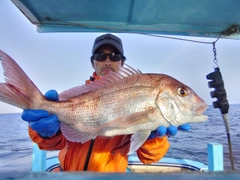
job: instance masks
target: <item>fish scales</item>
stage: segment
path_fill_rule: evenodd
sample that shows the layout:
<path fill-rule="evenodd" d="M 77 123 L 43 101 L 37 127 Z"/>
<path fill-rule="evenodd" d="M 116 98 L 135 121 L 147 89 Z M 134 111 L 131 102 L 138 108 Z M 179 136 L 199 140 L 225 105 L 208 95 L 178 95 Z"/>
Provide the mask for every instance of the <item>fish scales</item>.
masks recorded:
<path fill-rule="evenodd" d="M 60 107 L 57 102 L 50 106 L 41 107 L 52 113 L 58 115 L 59 119 L 65 123 L 72 127 L 79 123 L 83 125 L 78 127 L 80 128 L 85 127 L 83 132 L 87 131 L 92 130 L 100 125 L 104 124 L 120 116 L 146 110 L 149 106 L 156 107 L 155 102 L 158 90 L 154 85 L 153 81 L 148 80 L 153 79 L 152 75 L 143 74 L 129 77 L 118 81 L 103 88 L 91 91 L 75 98 L 70 99 L 68 102 L 63 102 Z M 155 76 L 156 81 L 159 81 L 159 76 Z"/>

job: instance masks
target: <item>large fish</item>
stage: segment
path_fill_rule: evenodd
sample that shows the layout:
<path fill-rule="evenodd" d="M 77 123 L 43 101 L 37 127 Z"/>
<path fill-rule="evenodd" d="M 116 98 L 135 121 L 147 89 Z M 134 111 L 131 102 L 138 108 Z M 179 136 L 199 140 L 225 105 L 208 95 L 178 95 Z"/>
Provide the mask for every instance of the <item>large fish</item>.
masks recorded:
<path fill-rule="evenodd" d="M 126 134 L 133 134 L 131 140 L 130 153 L 138 149 L 144 142 L 152 131 L 161 125 L 166 126 L 172 125 L 177 126 L 191 122 L 201 122 L 207 120 L 207 116 L 202 115 L 207 107 L 206 103 L 190 88 L 177 80 L 167 75 L 161 74 L 144 74 L 130 67 L 122 68 L 118 73 L 112 72 L 106 76 L 90 84 L 77 87 L 68 90 L 61 93 L 59 102 L 54 102 L 47 100 L 16 62 L 4 52 L 0 51 L 0 58 L 2 62 L 6 82 L 0 84 L 0 101 L 4 102 L 23 109 L 43 109 L 56 114 L 61 122 L 61 130 L 68 140 L 75 142 L 85 142 L 98 136 L 104 136 L 108 137 Z"/>

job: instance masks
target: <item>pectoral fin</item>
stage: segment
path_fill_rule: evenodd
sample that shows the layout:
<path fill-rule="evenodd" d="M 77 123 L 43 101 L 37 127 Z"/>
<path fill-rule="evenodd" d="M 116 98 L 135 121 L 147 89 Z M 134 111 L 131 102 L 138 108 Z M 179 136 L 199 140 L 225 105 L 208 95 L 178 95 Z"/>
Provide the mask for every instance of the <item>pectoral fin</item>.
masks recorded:
<path fill-rule="evenodd" d="M 150 131 L 144 131 L 142 132 L 138 132 L 132 135 L 131 140 L 130 149 L 128 154 L 131 154 L 132 153 L 141 147 L 142 144 L 146 141 L 150 134 Z"/>
<path fill-rule="evenodd" d="M 141 124 L 150 123 L 148 122 L 153 120 L 150 117 L 154 116 L 155 110 L 156 109 L 152 108 L 145 111 L 142 111 L 127 115 L 121 116 L 100 126 L 97 129 L 96 127 L 96 132 L 93 133 L 97 134 L 101 131 L 102 132 L 108 129 L 110 130 L 113 129 L 122 129 L 131 127 L 137 125 Z M 132 133 L 134 133 L 133 131 Z M 119 133 L 118 135 L 120 135 Z"/>
<path fill-rule="evenodd" d="M 79 142 L 83 143 L 96 138 L 96 135 L 89 133 L 84 133 L 78 132 L 78 131 L 71 128 L 65 124 L 66 123 L 61 122 L 61 130 L 63 134 L 66 138 L 68 140 L 72 142 Z"/>

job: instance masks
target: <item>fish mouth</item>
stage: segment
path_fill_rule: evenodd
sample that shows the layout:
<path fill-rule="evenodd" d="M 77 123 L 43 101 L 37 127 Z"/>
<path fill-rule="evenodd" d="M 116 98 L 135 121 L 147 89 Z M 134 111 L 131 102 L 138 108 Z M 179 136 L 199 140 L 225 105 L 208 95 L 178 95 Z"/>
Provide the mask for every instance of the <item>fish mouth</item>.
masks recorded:
<path fill-rule="evenodd" d="M 207 121 L 208 117 L 209 116 L 204 115 L 200 115 L 192 118 L 193 121 L 191 122 L 203 122 Z"/>
<path fill-rule="evenodd" d="M 200 117 L 198 118 L 203 120 L 201 121 L 206 121 L 208 118 L 208 116 L 206 115 L 201 115 L 196 117 Z"/>
<path fill-rule="evenodd" d="M 208 107 L 209 106 L 205 103 L 201 103 L 200 106 L 198 103 L 198 107 L 196 107 L 191 110 L 193 112 L 189 114 L 183 114 L 180 116 L 176 116 L 175 122 L 170 124 L 177 126 L 181 125 L 185 123 L 189 123 L 204 122 L 208 119 L 208 116 L 203 114 L 206 110 Z M 176 112 L 179 112 L 176 114 L 181 114 L 175 103 L 173 103 Z"/>
<path fill-rule="evenodd" d="M 183 123 L 183 121 L 181 120 L 177 120 L 173 123 L 170 123 L 175 126 L 179 126 L 183 124 L 187 123 L 196 123 L 203 122 L 207 121 L 208 117 L 209 116 L 203 115 L 198 115 L 196 116 L 187 116 L 181 117 L 186 121 Z"/>
<path fill-rule="evenodd" d="M 208 116 L 203 114 L 207 109 L 208 107 L 209 106 L 205 103 L 204 102 L 201 106 L 196 109 L 196 115 L 197 115 L 194 119 L 195 122 L 203 122 L 207 120 L 208 118 Z"/>
<path fill-rule="evenodd" d="M 196 114 L 200 116 L 207 110 L 208 106 L 208 105 L 204 103 L 204 104 L 196 109 Z"/>

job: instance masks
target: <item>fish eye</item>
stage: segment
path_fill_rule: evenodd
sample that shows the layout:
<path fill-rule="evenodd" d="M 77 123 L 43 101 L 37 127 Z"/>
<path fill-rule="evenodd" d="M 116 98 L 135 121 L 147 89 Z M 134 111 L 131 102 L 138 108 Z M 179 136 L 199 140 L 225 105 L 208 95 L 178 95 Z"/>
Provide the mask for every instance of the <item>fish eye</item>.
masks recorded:
<path fill-rule="evenodd" d="M 183 97 L 187 96 L 187 90 L 185 88 L 181 87 L 179 87 L 178 90 L 178 94 Z"/>

